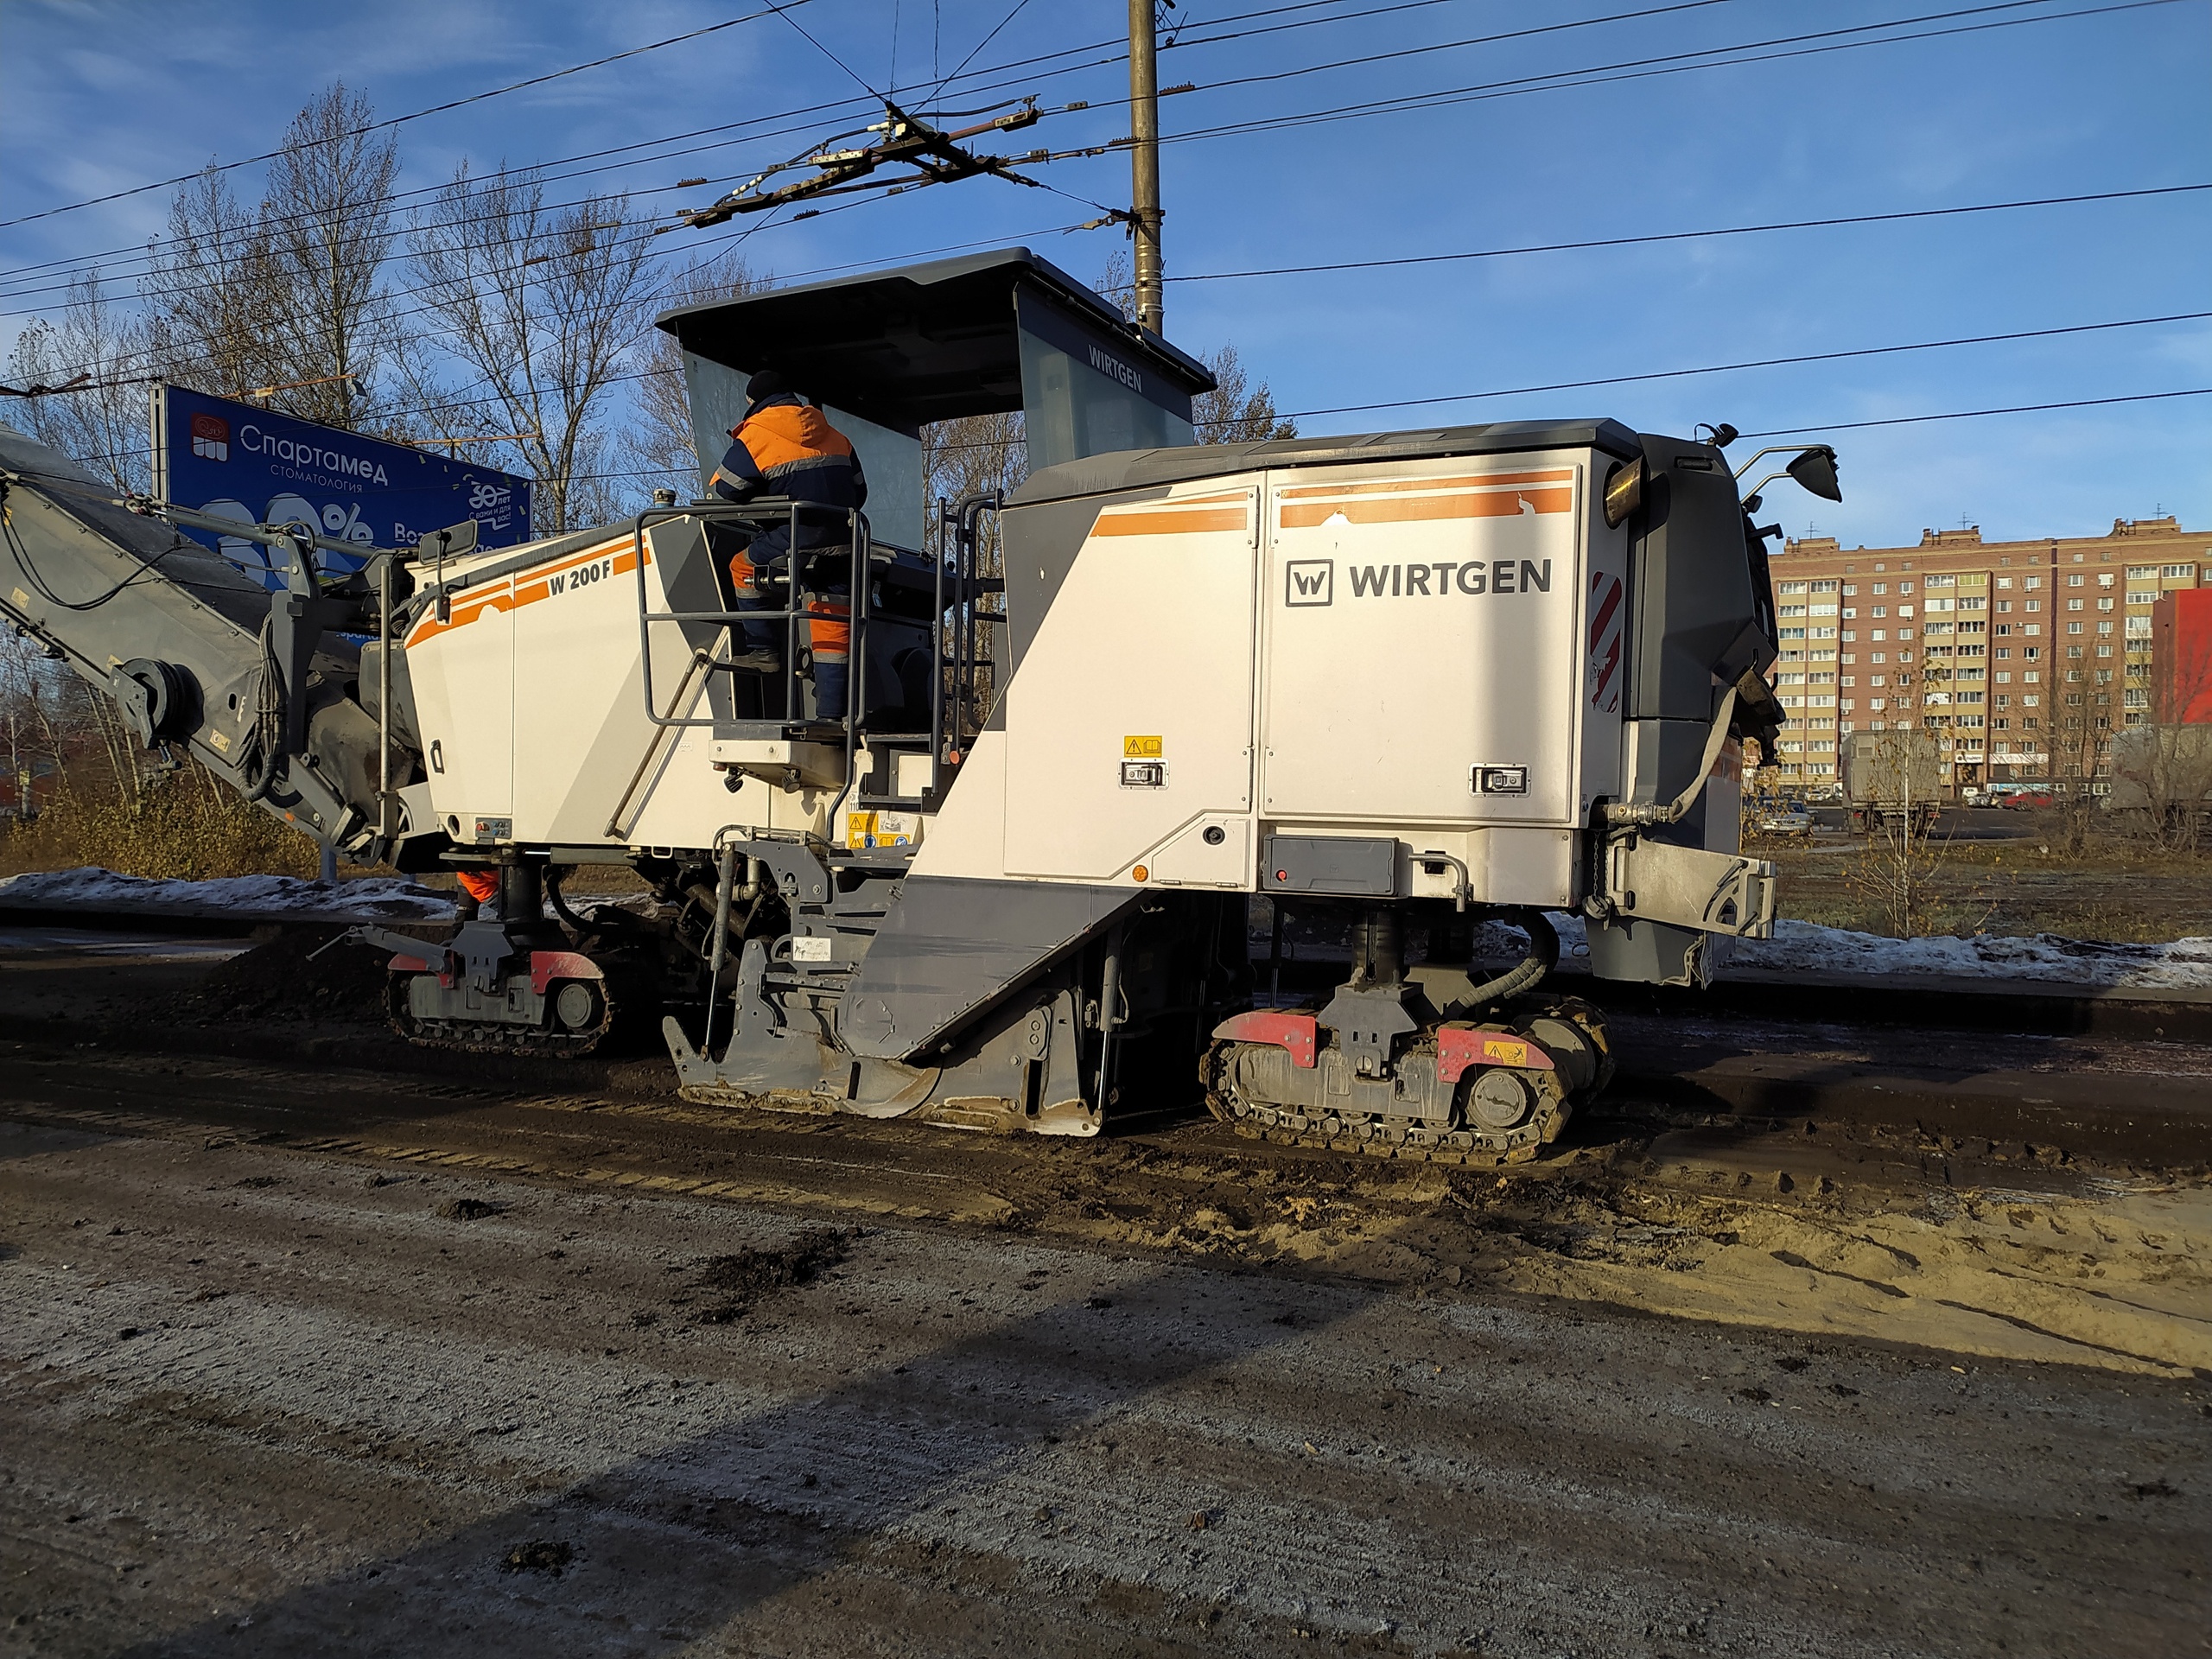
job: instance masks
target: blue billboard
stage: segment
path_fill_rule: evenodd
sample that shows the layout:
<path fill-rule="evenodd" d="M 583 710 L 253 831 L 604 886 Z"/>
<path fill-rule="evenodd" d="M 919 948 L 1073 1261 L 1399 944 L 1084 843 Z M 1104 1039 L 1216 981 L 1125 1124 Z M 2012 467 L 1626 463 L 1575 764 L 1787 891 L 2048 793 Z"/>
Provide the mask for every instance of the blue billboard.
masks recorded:
<path fill-rule="evenodd" d="M 248 524 L 303 523 L 327 538 L 362 547 L 359 558 L 325 551 L 318 556 L 323 570 L 334 574 L 359 569 L 372 548 L 408 548 L 427 533 L 474 518 L 481 546 L 507 545 L 530 539 L 530 483 L 504 472 L 175 386 L 156 386 L 153 410 L 156 495 L 176 504 Z M 184 533 L 217 548 L 224 556 L 273 589 L 283 586 L 259 543 L 191 529 Z"/>

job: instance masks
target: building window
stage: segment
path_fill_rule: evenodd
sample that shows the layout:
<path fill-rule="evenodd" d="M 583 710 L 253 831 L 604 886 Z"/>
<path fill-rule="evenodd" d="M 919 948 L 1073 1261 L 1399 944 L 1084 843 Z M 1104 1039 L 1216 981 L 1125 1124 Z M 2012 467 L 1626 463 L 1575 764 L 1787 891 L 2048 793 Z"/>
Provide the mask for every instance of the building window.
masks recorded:
<path fill-rule="evenodd" d="M 2071 588 L 2077 588 L 2084 586 L 2086 582 L 2086 576 L 2079 573 L 2068 575 L 2066 585 Z M 2075 555 L 2077 560 L 2082 556 Z"/>
<path fill-rule="evenodd" d="M 2171 579 L 2186 579 L 2194 576 L 2195 566 L 2185 564 L 2169 564 L 2163 567 L 2161 573 L 2164 577 Z"/>

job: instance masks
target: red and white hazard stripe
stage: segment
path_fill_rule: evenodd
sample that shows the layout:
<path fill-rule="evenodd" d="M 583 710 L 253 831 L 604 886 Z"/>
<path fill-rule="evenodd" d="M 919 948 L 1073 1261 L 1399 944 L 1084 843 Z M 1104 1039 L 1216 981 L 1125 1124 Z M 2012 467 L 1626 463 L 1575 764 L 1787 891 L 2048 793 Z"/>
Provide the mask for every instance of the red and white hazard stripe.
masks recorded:
<path fill-rule="evenodd" d="M 1588 664 L 1587 677 L 1592 708 L 1603 714 L 1617 713 L 1620 705 L 1621 668 L 1624 645 L 1624 588 L 1620 578 L 1604 572 L 1592 572 L 1589 601 Z"/>

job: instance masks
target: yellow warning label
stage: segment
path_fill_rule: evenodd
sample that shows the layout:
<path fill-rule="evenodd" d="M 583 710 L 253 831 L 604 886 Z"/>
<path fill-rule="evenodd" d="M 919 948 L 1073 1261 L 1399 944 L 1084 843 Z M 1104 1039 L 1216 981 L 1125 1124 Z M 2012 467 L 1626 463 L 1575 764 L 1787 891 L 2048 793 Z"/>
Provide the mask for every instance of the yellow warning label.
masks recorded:
<path fill-rule="evenodd" d="M 212 745 L 219 752 L 227 753 L 231 746 L 231 740 L 227 734 L 219 730 L 210 732 L 209 740 Z"/>
<path fill-rule="evenodd" d="M 1161 758 L 1164 753 L 1163 738 L 1159 735 L 1124 735 L 1124 758 Z"/>
<path fill-rule="evenodd" d="M 11 601 L 16 608 L 22 612 L 28 613 L 30 604 L 29 597 L 20 587 L 11 591 Z"/>

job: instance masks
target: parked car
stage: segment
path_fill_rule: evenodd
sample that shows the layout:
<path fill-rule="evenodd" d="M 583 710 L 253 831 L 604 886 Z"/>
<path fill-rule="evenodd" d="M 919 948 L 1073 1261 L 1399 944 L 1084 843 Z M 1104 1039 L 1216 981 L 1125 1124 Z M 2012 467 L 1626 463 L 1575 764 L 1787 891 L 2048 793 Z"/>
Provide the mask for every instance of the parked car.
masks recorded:
<path fill-rule="evenodd" d="M 1760 834 L 1779 836 L 1802 836 L 1811 834 L 1814 821 L 1809 812 L 1802 806 L 1783 806 L 1764 812 L 1756 820 L 1756 828 Z"/>
<path fill-rule="evenodd" d="M 2056 797 L 2048 791 L 2022 790 L 2008 794 L 2001 803 L 2005 806 L 2018 808 L 2050 807 L 2057 804 Z"/>

